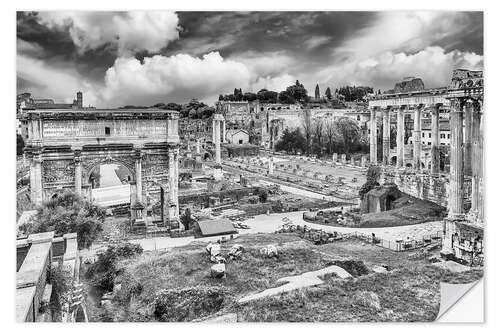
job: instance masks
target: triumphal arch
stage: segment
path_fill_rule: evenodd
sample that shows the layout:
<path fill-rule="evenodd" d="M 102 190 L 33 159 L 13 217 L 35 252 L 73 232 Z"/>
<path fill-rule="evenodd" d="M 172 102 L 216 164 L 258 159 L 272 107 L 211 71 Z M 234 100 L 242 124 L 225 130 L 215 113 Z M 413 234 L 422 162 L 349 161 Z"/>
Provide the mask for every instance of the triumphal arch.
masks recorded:
<path fill-rule="evenodd" d="M 26 154 L 30 161 L 30 180 L 31 200 L 34 204 L 38 204 L 61 191 L 70 189 L 83 196 L 91 199 L 90 178 L 93 170 L 103 164 L 118 164 L 128 169 L 130 176 L 130 202 L 133 213 L 132 218 L 141 218 L 147 207 L 161 205 L 161 217 L 165 225 L 175 229 L 179 226 L 178 189 L 179 142 L 178 129 L 178 112 L 158 109 L 100 109 L 62 110 L 31 110 L 27 112 L 28 128 L 28 136 Z"/>

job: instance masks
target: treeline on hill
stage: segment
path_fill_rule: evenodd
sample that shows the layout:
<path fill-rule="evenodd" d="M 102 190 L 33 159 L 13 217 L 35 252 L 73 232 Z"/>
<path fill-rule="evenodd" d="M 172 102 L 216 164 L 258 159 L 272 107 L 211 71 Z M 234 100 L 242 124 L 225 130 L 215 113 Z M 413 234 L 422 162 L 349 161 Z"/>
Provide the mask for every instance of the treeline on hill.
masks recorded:
<path fill-rule="evenodd" d="M 344 100 L 347 102 L 351 102 L 360 101 L 369 93 L 373 93 L 373 89 L 372 87 L 354 86 L 345 86 L 337 89 L 336 89 L 335 93 L 344 96 Z"/>
<path fill-rule="evenodd" d="M 262 103 L 272 103 L 293 104 L 297 102 L 302 103 L 307 103 L 310 99 L 306 90 L 303 85 L 297 80 L 295 84 L 287 87 L 285 91 L 277 92 L 265 89 L 260 89 L 257 93 L 247 92 L 243 93 L 241 89 L 235 88 L 233 94 L 223 95 L 219 95 L 219 101 L 249 101 L 249 102 L 257 100 Z"/>
<path fill-rule="evenodd" d="M 345 154 L 349 156 L 354 153 L 367 153 L 369 150 L 369 146 L 362 135 L 361 130 L 355 121 L 346 117 L 343 117 L 336 120 L 325 121 L 324 119 L 319 119 L 312 121 L 306 119 L 301 128 L 297 128 L 293 130 L 286 128 L 275 146 L 275 151 L 285 151 L 291 154 L 301 153 L 302 154 L 313 154 L 319 157 L 331 155 L 333 153 Z"/>
<path fill-rule="evenodd" d="M 152 106 L 139 106 L 127 105 L 120 108 L 123 109 L 141 109 L 156 108 L 168 110 L 172 110 L 179 111 L 181 117 L 188 117 L 192 119 L 205 119 L 211 117 L 215 110 L 215 108 L 208 105 L 195 99 L 194 99 L 189 102 L 184 104 L 170 103 L 158 103 Z"/>

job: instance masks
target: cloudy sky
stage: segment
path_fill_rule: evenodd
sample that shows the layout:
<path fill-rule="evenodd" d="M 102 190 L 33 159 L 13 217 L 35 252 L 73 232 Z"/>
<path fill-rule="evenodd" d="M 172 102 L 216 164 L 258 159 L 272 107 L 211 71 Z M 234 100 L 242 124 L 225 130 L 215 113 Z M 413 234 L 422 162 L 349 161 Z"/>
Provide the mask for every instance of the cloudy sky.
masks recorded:
<path fill-rule="evenodd" d="M 230 93 L 236 87 L 255 92 L 263 88 L 281 91 L 298 78 L 312 95 L 317 82 L 323 92 L 329 86 L 333 89 L 341 85 L 367 85 L 383 90 L 391 88 L 405 76 L 420 76 L 428 88 L 448 85 L 453 68 L 483 69 L 483 16 L 481 12 L 253 12 L 246 13 L 234 12 L 65 12 L 17 12 L 17 93 L 30 92 L 35 96 L 70 102 L 78 89 L 84 92 L 84 103 L 100 107 L 113 107 L 125 105 L 152 105 L 159 102 L 185 102 L 195 97 L 212 105 L 219 94 Z"/>

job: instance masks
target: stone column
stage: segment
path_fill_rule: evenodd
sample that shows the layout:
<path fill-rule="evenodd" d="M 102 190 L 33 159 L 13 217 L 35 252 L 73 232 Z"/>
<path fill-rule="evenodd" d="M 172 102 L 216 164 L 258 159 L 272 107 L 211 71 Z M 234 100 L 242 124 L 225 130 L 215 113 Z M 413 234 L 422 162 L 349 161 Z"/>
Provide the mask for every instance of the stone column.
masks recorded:
<path fill-rule="evenodd" d="M 42 203 L 43 199 L 42 176 L 42 160 L 40 154 L 36 154 L 32 156 L 30 168 L 30 196 L 31 202 L 37 205 Z"/>
<path fill-rule="evenodd" d="M 463 134 L 464 138 L 464 144 L 463 148 L 464 152 L 464 161 L 463 159 L 464 167 L 464 174 L 470 176 L 472 175 L 472 146 L 471 142 L 472 120 L 472 115 L 473 109 L 472 100 L 468 100 L 465 104 L 464 111 L 465 111 L 464 116 L 464 130 Z"/>
<path fill-rule="evenodd" d="M 136 149 L 135 154 L 135 163 L 136 183 L 136 190 L 137 202 L 142 204 L 142 158 L 143 154 L 141 149 Z"/>
<path fill-rule="evenodd" d="M 273 156 L 269 157 L 268 162 L 268 171 L 269 175 L 273 175 L 274 173 L 273 157 L 271 157 Z"/>
<path fill-rule="evenodd" d="M 389 165 L 390 163 L 389 159 L 390 149 L 390 108 L 387 108 L 383 110 L 383 147 L 382 151 L 383 157 L 383 165 Z"/>
<path fill-rule="evenodd" d="M 377 135 L 376 110 L 377 109 L 374 108 L 370 109 L 370 162 L 373 164 L 377 164 Z"/>
<path fill-rule="evenodd" d="M 366 163 L 367 165 L 366 161 L 367 159 L 365 155 L 362 155 L 361 158 L 360 166 L 362 167 L 366 167 Z"/>
<path fill-rule="evenodd" d="M 451 99 L 450 122 L 451 139 L 450 146 L 450 180 L 448 198 L 448 207 L 449 209 L 448 216 L 452 218 L 459 216 L 463 214 L 463 185 L 464 181 L 463 168 L 463 111 L 462 104 L 460 99 Z"/>
<path fill-rule="evenodd" d="M 225 144 L 226 140 L 226 122 L 224 119 L 222 122 L 222 142 L 224 142 Z"/>
<path fill-rule="evenodd" d="M 179 178 L 179 148 L 175 148 L 174 151 L 174 165 L 173 163 L 174 170 L 173 175 L 174 173 L 174 178 L 172 182 L 174 195 L 173 198 L 175 206 L 174 216 L 175 218 L 179 218 L 179 207 L 178 196 L 179 192 L 178 188 Z M 184 226 L 181 224 L 179 224 L 180 228 L 184 230 Z"/>
<path fill-rule="evenodd" d="M 421 166 L 421 106 L 419 106 L 415 109 L 414 113 L 414 117 L 413 140 L 413 163 L 414 167 L 416 170 L 420 170 Z"/>
<path fill-rule="evenodd" d="M 332 155 L 332 159 L 334 163 L 336 163 L 338 159 L 338 154 L 337 153 L 333 153 Z"/>
<path fill-rule="evenodd" d="M 216 141 L 216 125 L 217 121 L 215 120 L 215 116 L 214 119 L 212 121 L 212 141 L 215 145 Z"/>
<path fill-rule="evenodd" d="M 221 162 L 221 148 L 220 129 L 220 121 L 216 120 L 215 123 L 215 162 L 218 164 L 222 163 Z"/>
<path fill-rule="evenodd" d="M 82 169 L 80 156 L 81 152 L 80 150 L 76 150 L 74 153 L 75 171 L 75 176 L 74 174 L 75 180 L 75 192 L 76 194 L 81 196 L 82 194 Z"/>
<path fill-rule="evenodd" d="M 431 123 L 431 173 L 436 174 L 440 172 L 440 162 L 439 145 L 440 139 L 439 134 L 440 136 L 439 129 L 439 110 L 442 104 L 436 104 L 432 106 Z"/>
<path fill-rule="evenodd" d="M 404 137 L 405 133 L 404 122 L 404 112 L 405 108 L 406 107 L 402 106 L 397 110 L 397 167 L 404 167 Z"/>
<path fill-rule="evenodd" d="M 472 149 L 472 183 L 471 206 L 471 211 L 479 218 L 480 204 L 480 199 L 481 193 L 480 184 L 482 181 L 483 162 L 482 141 L 482 136 L 481 129 L 482 125 L 481 118 L 481 108 L 480 103 L 474 101 L 473 108 L 471 129 Z"/>
<path fill-rule="evenodd" d="M 200 148 L 201 144 L 200 139 L 197 139 L 196 142 L 196 154 L 200 154 L 201 150 L 201 146 Z"/>

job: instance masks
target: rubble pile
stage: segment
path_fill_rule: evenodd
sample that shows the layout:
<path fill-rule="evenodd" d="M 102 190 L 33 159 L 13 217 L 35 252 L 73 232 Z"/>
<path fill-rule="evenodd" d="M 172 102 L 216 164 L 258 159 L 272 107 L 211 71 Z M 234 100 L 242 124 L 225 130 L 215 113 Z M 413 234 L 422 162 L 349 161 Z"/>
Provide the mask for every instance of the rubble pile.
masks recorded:
<path fill-rule="evenodd" d="M 236 260 L 242 257 L 244 250 L 243 246 L 239 244 L 233 245 L 225 257 L 222 253 L 220 242 L 215 243 L 209 243 L 206 248 L 208 254 L 211 262 L 215 264 L 210 267 L 210 273 L 211 277 L 216 278 L 226 278 L 226 266 L 227 260 Z"/>
<path fill-rule="evenodd" d="M 330 243 L 350 237 L 348 235 L 337 232 L 326 232 L 320 229 L 311 228 L 306 225 L 302 226 L 285 223 L 274 233 L 295 233 L 300 237 L 307 240 L 312 242 L 316 245 L 320 245 Z"/>

